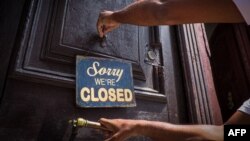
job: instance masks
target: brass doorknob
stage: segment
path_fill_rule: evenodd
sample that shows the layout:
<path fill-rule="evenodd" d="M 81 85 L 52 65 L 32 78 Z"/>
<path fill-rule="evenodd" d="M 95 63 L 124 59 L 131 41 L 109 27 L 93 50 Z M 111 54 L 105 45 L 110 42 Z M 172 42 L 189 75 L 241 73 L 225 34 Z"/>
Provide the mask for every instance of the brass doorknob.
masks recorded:
<path fill-rule="evenodd" d="M 72 124 L 73 127 L 83 127 L 92 128 L 104 130 L 108 130 L 108 129 L 102 126 L 99 122 L 95 122 L 91 121 L 81 118 L 76 118 L 78 119 L 69 120 L 69 123 Z"/>

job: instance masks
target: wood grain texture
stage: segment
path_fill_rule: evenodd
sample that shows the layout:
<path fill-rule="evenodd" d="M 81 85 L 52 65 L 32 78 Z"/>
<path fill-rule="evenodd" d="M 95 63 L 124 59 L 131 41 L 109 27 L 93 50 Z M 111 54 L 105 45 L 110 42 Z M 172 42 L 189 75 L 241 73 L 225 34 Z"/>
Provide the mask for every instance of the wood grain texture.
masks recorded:
<path fill-rule="evenodd" d="M 179 34 L 181 46 L 181 56 L 183 64 L 184 70 L 185 83 L 186 91 L 188 102 L 191 121 L 194 123 L 213 124 L 220 124 L 222 123 L 219 104 L 218 103 L 213 80 L 211 68 L 209 58 L 208 44 L 205 36 L 204 27 L 202 24 L 188 24 L 179 27 Z"/>

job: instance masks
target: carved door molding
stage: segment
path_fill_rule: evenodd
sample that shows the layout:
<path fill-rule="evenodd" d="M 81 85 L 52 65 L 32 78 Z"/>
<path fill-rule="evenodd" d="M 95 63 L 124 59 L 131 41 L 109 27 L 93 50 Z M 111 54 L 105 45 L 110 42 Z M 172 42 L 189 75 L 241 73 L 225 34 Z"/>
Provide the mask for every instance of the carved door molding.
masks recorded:
<path fill-rule="evenodd" d="M 220 111 L 220 106 L 219 106 L 214 84 L 209 57 L 210 57 L 210 51 L 208 43 L 206 36 L 205 29 L 203 24 L 185 24 L 187 25 L 178 26 L 179 39 L 182 62 L 184 70 L 185 83 L 187 99 L 188 107 L 190 114 L 191 122 L 195 123 L 206 124 L 222 124 L 222 119 Z"/>

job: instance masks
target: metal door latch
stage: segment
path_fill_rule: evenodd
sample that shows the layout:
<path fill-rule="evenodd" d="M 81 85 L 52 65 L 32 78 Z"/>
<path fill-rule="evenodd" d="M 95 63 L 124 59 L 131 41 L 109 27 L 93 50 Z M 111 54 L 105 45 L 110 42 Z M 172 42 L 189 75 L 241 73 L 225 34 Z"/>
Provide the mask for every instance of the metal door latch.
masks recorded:
<path fill-rule="evenodd" d="M 145 55 L 144 62 L 147 64 L 156 66 L 160 65 L 159 57 L 158 53 L 159 55 L 159 50 L 157 48 L 153 48 L 151 47 L 147 44 L 145 48 Z"/>
<path fill-rule="evenodd" d="M 156 52 L 153 50 L 148 50 L 147 55 L 148 59 L 151 60 L 155 60 L 157 56 Z"/>
<path fill-rule="evenodd" d="M 79 118 L 75 119 L 69 120 L 69 124 L 67 128 L 66 132 L 63 138 L 63 141 L 74 141 L 78 133 L 78 129 L 83 127 L 90 128 L 99 129 L 103 130 L 110 131 L 110 130 L 101 125 L 99 122 L 88 121 L 88 120 L 82 118 Z"/>
<path fill-rule="evenodd" d="M 76 118 L 78 119 L 69 120 L 69 123 L 74 127 L 83 127 L 92 128 L 104 130 L 108 130 L 108 129 L 102 126 L 101 125 L 99 122 L 90 121 L 82 118 Z"/>

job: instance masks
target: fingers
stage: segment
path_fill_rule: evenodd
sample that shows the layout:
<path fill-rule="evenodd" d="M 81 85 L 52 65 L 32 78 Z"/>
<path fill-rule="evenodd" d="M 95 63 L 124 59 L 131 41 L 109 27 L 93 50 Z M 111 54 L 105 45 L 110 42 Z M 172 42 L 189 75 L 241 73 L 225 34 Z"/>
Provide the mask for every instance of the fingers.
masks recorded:
<path fill-rule="evenodd" d="M 105 132 L 104 134 L 105 138 L 109 138 L 104 141 L 123 141 L 128 138 L 131 137 L 130 130 L 125 130 L 128 128 L 123 128 L 122 125 L 123 121 L 124 123 L 125 121 L 121 119 L 109 119 L 101 118 L 99 121 L 101 124 L 102 125 L 109 129 L 110 129 L 111 132 Z"/>
<path fill-rule="evenodd" d="M 97 27 L 98 33 L 101 38 L 106 34 L 111 31 L 118 27 L 120 23 L 118 23 L 118 22 L 114 20 L 113 16 L 112 16 L 114 12 L 110 11 L 104 11 L 100 13 L 99 16 L 97 23 Z"/>
<path fill-rule="evenodd" d="M 122 139 L 119 132 L 115 134 L 111 137 L 105 140 L 106 141 L 123 141 L 125 139 Z"/>
<path fill-rule="evenodd" d="M 103 30 L 104 28 L 103 19 L 100 13 L 97 23 L 97 25 L 98 33 L 101 38 L 104 36 Z"/>
<path fill-rule="evenodd" d="M 105 131 L 104 133 L 104 137 L 107 138 L 105 141 L 119 141 L 117 140 L 116 140 L 118 135 L 117 132 L 115 135 L 114 126 L 112 122 L 112 120 L 104 118 L 102 118 L 98 121 L 100 122 L 102 126 L 104 126 L 110 130 L 111 131 Z"/>
<path fill-rule="evenodd" d="M 100 13 L 98 19 L 97 25 L 98 33 L 101 38 L 103 38 L 103 36 L 108 32 L 106 32 L 108 25 L 109 27 L 108 23 L 109 25 L 108 18 L 110 15 L 108 14 L 109 12 L 108 11 L 104 11 Z"/>
<path fill-rule="evenodd" d="M 114 133 L 109 131 L 103 131 L 104 138 L 106 139 L 111 137 Z"/>
<path fill-rule="evenodd" d="M 110 120 L 105 118 L 101 118 L 99 121 L 101 124 L 106 125 L 110 124 Z"/>
<path fill-rule="evenodd" d="M 125 131 L 120 131 L 114 134 L 114 135 L 104 141 L 123 141 L 131 137 L 132 136 L 128 135 L 130 134 Z"/>
<path fill-rule="evenodd" d="M 99 121 L 101 124 L 102 125 L 109 129 L 109 130 L 113 131 L 114 130 L 114 126 L 111 120 L 105 118 L 101 118 Z"/>

